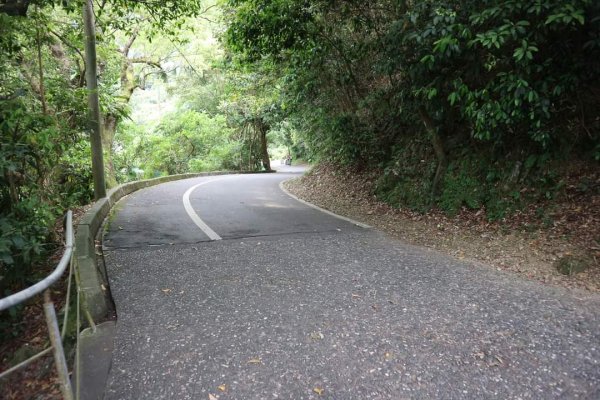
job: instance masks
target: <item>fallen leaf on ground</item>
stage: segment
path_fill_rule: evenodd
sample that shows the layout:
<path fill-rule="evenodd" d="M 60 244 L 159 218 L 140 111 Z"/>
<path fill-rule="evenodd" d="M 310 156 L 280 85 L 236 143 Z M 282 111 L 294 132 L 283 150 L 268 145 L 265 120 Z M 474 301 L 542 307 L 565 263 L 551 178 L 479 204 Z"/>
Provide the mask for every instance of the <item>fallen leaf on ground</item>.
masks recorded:
<path fill-rule="evenodd" d="M 208 395 L 209 400 L 217 400 L 219 399 L 215 396 L 211 394 Z"/>
<path fill-rule="evenodd" d="M 160 290 L 162 291 L 162 292 L 166 294 L 168 294 L 173 290 L 170 288 L 165 288 Z"/>
<path fill-rule="evenodd" d="M 324 389 L 319 387 L 315 387 L 314 389 L 313 387 L 313 391 L 320 396 L 321 395 L 324 393 Z"/>
<path fill-rule="evenodd" d="M 253 358 L 249 360 L 248 359 L 247 364 L 262 364 L 262 360 L 259 358 Z"/>
<path fill-rule="evenodd" d="M 222 384 L 224 385 L 221 385 L 217 387 L 221 392 L 225 392 L 227 389 L 226 385 Z"/>
<path fill-rule="evenodd" d="M 463 208 L 457 216 L 449 217 L 434 209 L 426 214 L 420 214 L 405 207 L 396 208 L 381 202 L 373 193 L 381 171 L 358 171 L 323 163 L 301 179 L 287 182 L 284 186 L 298 197 L 342 215 L 361 220 L 385 231 L 394 237 L 416 245 L 430 247 L 465 260 L 473 259 L 497 268 L 524 276 L 531 272 L 530 278 L 539 281 L 546 275 L 552 276 L 550 284 L 568 287 L 577 287 L 593 291 L 600 291 L 600 269 L 592 268 L 589 273 L 566 277 L 560 276 L 552 264 L 556 256 L 566 252 L 587 254 L 594 257 L 594 267 L 599 266 L 600 254 L 596 235 L 600 221 L 600 197 L 588 190 L 586 194 L 580 193 L 575 188 L 583 175 L 577 174 L 567 177 L 567 191 L 571 194 L 556 203 L 556 211 L 540 217 L 537 212 L 546 209 L 547 205 L 530 207 L 515 214 L 505 220 L 490 221 L 484 208 L 473 211 Z M 591 182 L 597 182 L 599 174 L 596 170 L 585 178 Z"/>

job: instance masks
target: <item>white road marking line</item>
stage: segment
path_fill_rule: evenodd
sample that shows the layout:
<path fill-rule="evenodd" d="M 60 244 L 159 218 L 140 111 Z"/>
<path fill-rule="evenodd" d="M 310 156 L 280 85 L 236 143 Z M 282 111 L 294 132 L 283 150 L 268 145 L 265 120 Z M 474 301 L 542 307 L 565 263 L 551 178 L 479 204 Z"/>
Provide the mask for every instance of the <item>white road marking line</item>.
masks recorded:
<path fill-rule="evenodd" d="M 184 194 L 182 198 L 185 210 L 194 223 L 212 240 L 222 240 L 222 238 L 207 225 L 198 215 L 193 208 L 190 202 L 190 196 L 193 191 L 200 186 L 216 181 L 221 179 L 213 179 L 208 181 L 200 183 L 189 188 Z"/>
<path fill-rule="evenodd" d="M 291 193 L 286 189 L 285 189 L 283 185 L 287 180 L 279 182 L 279 187 L 284 193 L 298 201 L 308 206 L 334 217 L 351 223 L 358 226 L 366 229 L 371 228 L 371 226 L 344 216 L 339 215 L 308 202 L 299 198 Z"/>

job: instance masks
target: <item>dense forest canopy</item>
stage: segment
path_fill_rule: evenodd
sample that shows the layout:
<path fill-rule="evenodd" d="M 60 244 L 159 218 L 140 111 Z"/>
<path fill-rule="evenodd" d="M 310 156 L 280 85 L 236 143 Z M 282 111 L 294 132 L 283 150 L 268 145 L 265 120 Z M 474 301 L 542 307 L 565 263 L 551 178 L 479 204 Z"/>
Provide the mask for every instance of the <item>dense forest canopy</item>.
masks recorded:
<path fill-rule="evenodd" d="M 423 210 L 435 205 L 451 213 L 463 206 L 475 208 L 485 206 L 492 219 L 541 196 L 552 197 L 559 188 L 565 165 L 580 161 L 595 168 L 600 157 L 600 3 L 591 0 L 485 1 L 346 1 L 232 0 L 228 3 L 226 42 L 237 61 L 244 64 L 273 63 L 285 84 L 285 103 L 289 114 L 316 157 L 383 170 L 377 192 L 389 202 Z"/>
<path fill-rule="evenodd" d="M 462 209 L 484 210 L 489 219 L 501 219 L 522 208 L 561 197 L 566 190 L 597 193 L 600 150 L 600 3 L 592 0 L 476 1 L 388 1 L 280 0 L 164 1 L 105 0 L 94 2 L 103 147 L 108 186 L 135 179 L 206 170 L 269 170 L 270 160 L 286 157 L 332 162 L 377 171 L 376 195 L 391 204 L 424 212 L 434 207 L 452 215 Z M 7 294 L 35 278 L 35 267 L 53 243 L 53 222 L 67 209 L 92 201 L 89 134 L 87 128 L 84 41 L 81 13 L 83 1 L 0 0 L 0 293 Z M 574 175 L 576 184 L 565 184 Z"/>

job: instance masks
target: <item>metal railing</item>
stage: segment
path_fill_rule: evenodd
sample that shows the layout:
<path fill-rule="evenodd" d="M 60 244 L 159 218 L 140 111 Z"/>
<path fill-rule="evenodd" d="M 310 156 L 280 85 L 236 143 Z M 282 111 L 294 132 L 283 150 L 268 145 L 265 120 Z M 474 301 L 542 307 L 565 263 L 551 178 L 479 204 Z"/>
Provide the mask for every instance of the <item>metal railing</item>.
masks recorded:
<path fill-rule="evenodd" d="M 74 393 L 69 374 L 63 344 L 67 328 L 72 281 L 73 275 L 77 281 L 75 270 L 75 263 L 73 255 L 74 243 L 72 212 L 68 210 L 66 218 L 65 250 L 57 266 L 52 273 L 38 283 L 10 296 L 0 299 L 0 312 L 23 302 L 42 292 L 44 297 L 44 312 L 50 340 L 50 346 L 22 362 L 0 373 L 0 379 L 4 378 L 10 374 L 28 365 L 51 352 L 53 353 L 61 390 L 64 399 L 72 400 L 75 394 L 78 399 L 79 389 L 78 378 L 75 384 L 76 389 Z M 69 272 L 66 299 L 65 303 L 62 330 L 59 330 L 59 326 L 55 308 L 50 296 L 50 288 L 63 274 L 69 265 Z M 77 336 L 76 357 L 79 358 L 79 332 L 80 328 L 79 303 L 79 290 L 77 290 L 77 315 L 76 322 Z"/>

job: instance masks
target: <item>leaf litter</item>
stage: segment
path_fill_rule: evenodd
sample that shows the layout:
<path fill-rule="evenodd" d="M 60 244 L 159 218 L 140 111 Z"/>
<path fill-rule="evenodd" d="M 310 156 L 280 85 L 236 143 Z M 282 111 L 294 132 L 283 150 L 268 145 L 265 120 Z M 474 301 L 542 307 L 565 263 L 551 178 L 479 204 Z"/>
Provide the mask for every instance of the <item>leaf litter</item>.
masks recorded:
<path fill-rule="evenodd" d="M 424 214 L 404 208 L 395 208 L 377 199 L 374 192 L 378 171 L 364 171 L 323 163 L 313 168 L 301 178 L 289 181 L 284 184 L 287 190 L 302 199 L 338 214 L 352 218 L 375 227 L 393 237 L 414 245 L 428 247 L 465 261 L 473 261 L 501 271 L 506 271 L 544 284 L 589 290 L 595 292 L 600 291 L 600 196 L 591 193 L 583 194 L 576 191 L 577 176 L 570 177 L 565 198 L 560 203 L 536 204 L 500 221 L 489 221 L 484 210 L 469 210 L 464 208 L 454 217 L 449 217 L 436 209 Z M 584 255 L 590 267 L 585 271 L 570 275 L 564 275 L 557 271 L 556 262 L 569 255 Z M 551 210 L 547 216 L 550 220 L 541 221 L 537 213 L 539 206 Z M 600 181 L 599 176 L 592 176 L 596 180 Z"/>

